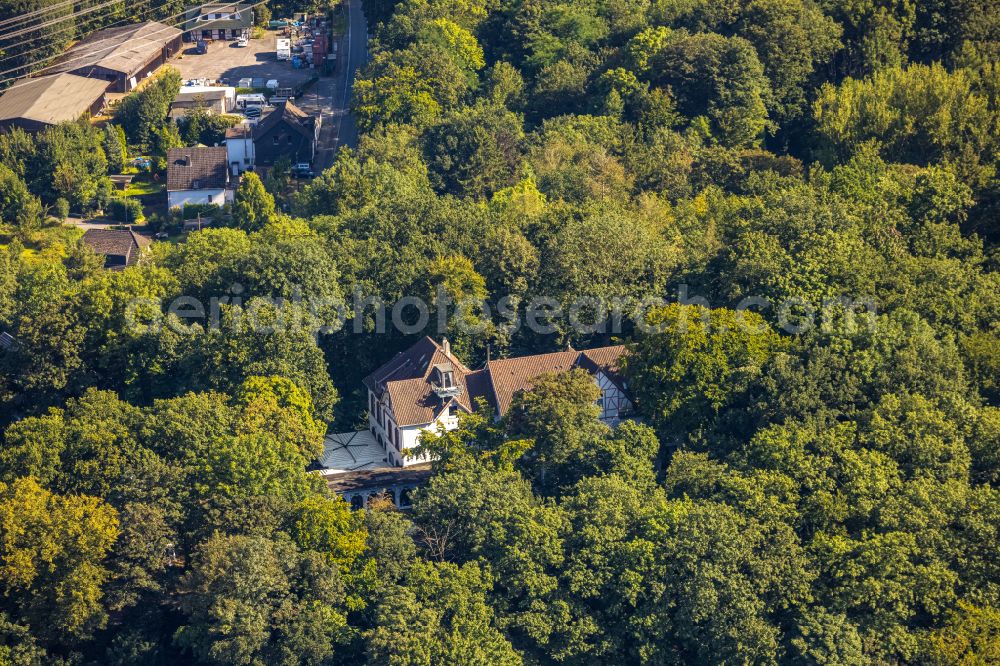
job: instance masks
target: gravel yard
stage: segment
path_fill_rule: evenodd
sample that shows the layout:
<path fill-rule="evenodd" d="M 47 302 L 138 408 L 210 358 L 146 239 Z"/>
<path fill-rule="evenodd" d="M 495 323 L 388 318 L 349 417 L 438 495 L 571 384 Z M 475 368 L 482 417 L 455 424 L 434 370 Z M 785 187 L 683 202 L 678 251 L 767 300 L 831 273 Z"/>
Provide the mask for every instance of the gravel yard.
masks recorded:
<path fill-rule="evenodd" d="M 282 87 L 294 87 L 310 79 L 316 71 L 307 69 L 293 69 L 289 61 L 278 61 L 276 57 L 276 31 L 267 31 L 262 39 L 250 39 L 248 47 L 235 47 L 235 41 L 218 41 L 208 44 L 208 53 L 200 55 L 196 53 L 194 43 L 186 44 L 186 48 L 168 63 L 179 70 L 183 79 L 187 81 L 193 79 L 228 80 L 228 85 L 235 86 L 239 79 L 246 77 L 269 79 L 277 79 Z"/>

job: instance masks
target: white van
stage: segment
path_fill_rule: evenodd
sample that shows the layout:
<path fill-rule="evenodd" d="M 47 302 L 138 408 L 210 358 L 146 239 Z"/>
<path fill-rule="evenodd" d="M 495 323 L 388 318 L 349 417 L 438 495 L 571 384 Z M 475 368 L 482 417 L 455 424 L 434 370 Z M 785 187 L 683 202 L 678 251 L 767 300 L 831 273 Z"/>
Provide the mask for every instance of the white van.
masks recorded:
<path fill-rule="evenodd" d="M 258 93 L 250 93 L 246 94 L 241 94 L 236 96 L 236 107 L 243 110 L 254 107 L 263 107 L 267 101 L 265 95 Z"/>

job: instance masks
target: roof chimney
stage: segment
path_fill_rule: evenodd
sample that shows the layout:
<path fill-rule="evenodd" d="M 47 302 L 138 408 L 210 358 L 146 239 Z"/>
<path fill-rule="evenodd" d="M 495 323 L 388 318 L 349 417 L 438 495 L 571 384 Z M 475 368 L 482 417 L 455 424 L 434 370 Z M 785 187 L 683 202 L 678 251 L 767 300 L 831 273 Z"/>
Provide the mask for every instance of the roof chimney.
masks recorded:
<path fill-rule="evenodd" d="M 451 353 L 450 347 L 450 343 L 445 336 L 442 341 L 442 348 L 445 355 L 450 357 Z"/>

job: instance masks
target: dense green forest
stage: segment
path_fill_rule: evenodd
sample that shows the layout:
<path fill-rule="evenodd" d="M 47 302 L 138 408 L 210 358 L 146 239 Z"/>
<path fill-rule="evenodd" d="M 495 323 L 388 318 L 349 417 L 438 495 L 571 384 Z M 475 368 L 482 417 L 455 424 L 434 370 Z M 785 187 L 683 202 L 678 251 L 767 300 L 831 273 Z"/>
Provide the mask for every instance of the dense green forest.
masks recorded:
<path fill-rule="evenodd" d="M 115 273 L 53 219 L 108 205 L 113 174 L 130 154 L 152 155 L 159 170 L 167 148 L 217 140 L 224 128 L 201 116 L 167 120 L 177 74 L 168 72 L 120 105 L 104 128 L 81 120 L 33 136 L 16 130 L 0 136 L 0 332 L 10 335 L 0 352 L 0 665 L 335 664 L 1000 664 L 1000 173 L 1000 4 L 978 0 L 574 0 L 369 0 L 372 59 L 353 88 L 360 143 L 293 195 L 283 174 L 243 179 L 227 225 L 154 245 L 147 260 Z M 346 431 L 365 421 L 361 378 L 422 334 L 381 329 L 372 306 L 338 327 L 334 313 L 359 295 L 375 303 L 424 298 L 469 367 L 497 357 L 623 342 L 631 348 L 624 368 L 642 418 L 611 428 L 597 420 L 597 387 L 584 372 L 547 377 L 518 397 L 503 420 L 479 412 L 421 444 L 437 458 L 409 513 L 378 505 L 354 512 L 307 470 L 329 427 Z M 505 300 L 515 314 L 541 299 L 562 312 L 545 331 L 447 305 Z M 579 300 L 647 305 L 613 326 L 595 305 L 585 327 L 564 315 Z M 179 297 L 216 305 L 217 327 L 161 308 Z M 0 17 L 51 3 L 0 4 Z"/>

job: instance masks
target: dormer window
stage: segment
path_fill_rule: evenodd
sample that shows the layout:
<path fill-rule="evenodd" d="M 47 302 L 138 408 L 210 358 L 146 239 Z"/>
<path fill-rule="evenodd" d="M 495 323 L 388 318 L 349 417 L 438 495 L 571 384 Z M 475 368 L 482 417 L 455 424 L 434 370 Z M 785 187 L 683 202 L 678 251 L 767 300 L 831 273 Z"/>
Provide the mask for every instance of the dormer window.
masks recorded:
<path fill-rule="evenodd" d="M 452 363 L 443 363 L 435 366 L 430 379 L 431 383 L 436 394 L 443 400 L 458 395 L 462 393 L 462 386 L 456 383 L 454 369 Z"/>

